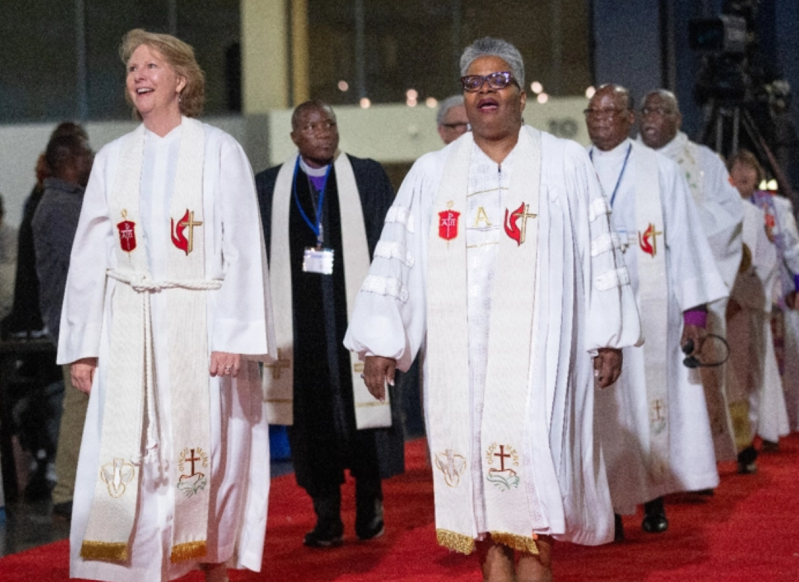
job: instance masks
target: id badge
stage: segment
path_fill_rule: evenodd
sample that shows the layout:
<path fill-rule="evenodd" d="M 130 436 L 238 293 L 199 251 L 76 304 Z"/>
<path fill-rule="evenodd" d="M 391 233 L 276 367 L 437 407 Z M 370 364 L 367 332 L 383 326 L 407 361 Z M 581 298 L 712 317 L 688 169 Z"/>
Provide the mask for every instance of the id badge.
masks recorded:
<path fill-rule="evenodd" d="M 330 275 L 333 273 L 334 249 L 319 249 L 312 247 L 306 247 L 304 252 L 303 267 L 304 272 L 316 273 Z"/>

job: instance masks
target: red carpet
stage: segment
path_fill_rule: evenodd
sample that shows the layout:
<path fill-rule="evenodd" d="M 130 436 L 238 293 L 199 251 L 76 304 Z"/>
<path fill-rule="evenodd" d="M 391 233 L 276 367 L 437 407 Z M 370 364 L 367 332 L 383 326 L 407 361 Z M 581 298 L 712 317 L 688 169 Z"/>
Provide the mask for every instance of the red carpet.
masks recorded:
<path fill-rule="evenodd" d="M 799 581 L 799 501 L 796 494 L 799 475 L 799 434 L 782 440 L 779 452 L 763 454 L 758 460 L 759 473 L 747 476 L 736 475 L 733 464 L 721 466 L 722 482 L 713 497 L 683 494 L 666 499 L 671 529 L 660 536 L 641 532 L 639 517 L 625 519 L 627 542 L 592 548 L 562 543 L 555 546 L 555 579 L 559 582 L 656 582 L 677 580 L 684 582 L 776 582 Z M 387 535 L 371 543 L 358 543 L 353 534 L 354 510 L 352 482 L 344 488 L 345 544 L 339 549 L 315 550 L 301 546 L 302 535 L 314 525 L 311 504 L 290 475 L 273 480 L 263 572 L 231 572 L 232 582 L 261 580 L 285 582 L 346 581 L 350 582 L 441 581 L 467 582 L 480 580 L 476 558 L 449 553 L 435 544 L 430 469 L 425 466 L 423 440 L 407 444 L 407 473 L 385 483 Z M 1 582 L 46 582 L 67 579 L 68 543 L 62 541 L 0 560 Z M 182 579 L 187 582 L 202 582 L 202 574 L 194 573 Z"/>

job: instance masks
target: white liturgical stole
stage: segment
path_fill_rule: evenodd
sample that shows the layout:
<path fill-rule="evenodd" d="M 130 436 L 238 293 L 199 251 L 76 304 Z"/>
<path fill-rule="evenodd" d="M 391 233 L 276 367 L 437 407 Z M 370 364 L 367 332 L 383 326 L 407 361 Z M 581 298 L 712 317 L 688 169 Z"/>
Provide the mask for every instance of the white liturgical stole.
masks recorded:
<path fill-rule="evenodd" d="M 654 479 L 658 481 L 665 477 L 669 462 L 668 377 L 668 282 L 666 258 L 665 230 L 662 208 L 657 153 L 634 142 L 632 160 L 635 173 L 635 192 L 636 224 L 638 241 L 627 249 L 625 253 L 636 252 L 639 281 L 636 296 L 645 343 L 643 347 L 645 358 L 645 371 L 650 424 L 650 440 L 648 466 Z"/>
<path fill-rule="evenodd" d="M 266 364 L 263 378 L 268 422 L 272 424 L 293 425 L 294 360 L 293 313 L 289 232 L 289 214 L 293 199 L 292 192 L 297 153 L 282 165 L 277 177 L 272 204 L 271 233 L 270 282 L 273 304 L 278 307 L 274 312 L 278 357 L 274 363 Z M 362 282 L 366 279 L 370 265 L 369 252 L 360 198 L 351 164 L 346 154 L 338 153 L 334 165 L 339 202 L 342 244 L 347 260 L 343 263 L 337 259 L 333 268 L 344 268 L 347 313 L 351 314 Z M 385 402 L 380 402 L 372 397 L 360 376 L 364 366 L 355 352 L 350 352 L 350 361 L 357 429 L 379 428 L 391 426 L 391 409 L 387 390 Z"/>
<path fill-rule="evenodd" d="M 513 151 L 513 169 L 499 216 L 490 216 L 484 207 L 471 205 L 469 199 L 482 193 L 472 191 L 472 186 L 483 182 L 474 178 L 473 136 L 466 134 L 453 144 L 433 207 L 429 241 L 427 362 L 428 366 L 427 396 L 430 451 L 433 456 L 437 539 L 441 545 L 469 554 L 479 533 L 474 507 L 485 504 L 480 527 L 490 532 L 493 540 L 526 552 L 537 552 L 532 532 L 537 525 L 530 509 L 537 502 L 528 498 L 533 476 L 526 473 L 521 459 L 531 368 L 537 347 L 532 333 L 537 267 L 539 198 L 541 177 L 541 132 L 525 126 Z M 486 358 L 475 358 L 468 342 L 477 340 L 472 328 L 478 324 L 468 319 L 469 305 L 481 292 L 468 277 L 483 268 L 472 269 L 467 262 L 480 259 L 467 251 L 467 228 L 497 227 L 496 236 L 478 244 L 494 245 L 496 250 L 489 259 L 493 264 L 493 278 L 488 319 Z M 493 163 L 485 171 L 490 182 L 498 171 Z M 470 380 L 483 392 L 482 399 L 470 390 Z M 481 425 L 472 427 L 472 419 Z"/>
<path fill-rule="evenodd" d="M 170 230 L 171 244 L 167 245 L 167 280 L 155 280 L 150 276 L 139 204 L 145 139 L 145 128 L 142 124 L 124 142 L 110 199 L 111 218 L 114 228 L 117 267 L 106 274 L 117 281 L 112 298 L 111 349 L 103 414 L 99 473 L 80 555 L 85 559 L 125 561 L 136 515 L 142 463 L 159 463 L 175 490 L 173 536 L 170 558 L 172 563 L 206 556 L 208 513 L 211 485 L 207 304 L 206 291 L 221 288 L 221 281 L 205 279 L 205 240 L 203 226 L 203 168 L 206 138 L 201 122 L 183 117 L 178 159 L 170 205 L 171 224 L 155 225 Z M 172 451 L 162 451 L 159 443 L 158 390 L 155 379 L 158 362 L 153 348 L 150 297 L 153 292 L 166 292 L 168 309 L 169 383 L 172 404 Z"/>

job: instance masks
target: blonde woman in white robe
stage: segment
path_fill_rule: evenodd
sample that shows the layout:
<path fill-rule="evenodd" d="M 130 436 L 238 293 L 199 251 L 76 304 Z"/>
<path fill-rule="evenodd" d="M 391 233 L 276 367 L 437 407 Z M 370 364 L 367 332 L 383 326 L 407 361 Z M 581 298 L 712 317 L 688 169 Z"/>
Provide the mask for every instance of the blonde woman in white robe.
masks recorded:
<path fill-rule="evenodd" d="M 227 566 L 261 570 L 269 479 L 268 429 L 263 409 L 258 366 L 271 352 L 271 323 L 266 266 L 252 171 L 239 143 L 222 131 L 194 119 L 202 110 L 204 79 L 190 46 L 171 36 L 132 30 L 124 38 L 119 52 L 127 68 L 126 96 L 143 125 L 107 145 L 97 155 L 86 193 L 73 248 L 62 317 L 58 363 L 71 364 L 73 384 L 90 397 L 77 475 L 71 535 L 71 577 L 126 582 L 172 580 L 199 566 L 211 581 L 227 581 Z"/>

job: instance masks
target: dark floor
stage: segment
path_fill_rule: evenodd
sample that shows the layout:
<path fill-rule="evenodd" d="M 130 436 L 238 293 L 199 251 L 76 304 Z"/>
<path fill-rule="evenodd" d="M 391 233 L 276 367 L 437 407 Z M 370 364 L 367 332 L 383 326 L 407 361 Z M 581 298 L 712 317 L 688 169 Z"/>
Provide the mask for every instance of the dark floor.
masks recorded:
<path fill-rule="evenodd" d="M 69 534 L 69 523 L 66 519 L 51 516 L 52 504 L 49 500 L 43 500 L 32 502 L 22 500 L 9 503 L 5 508 L 5 520 L 0 525 L 0 557 L 11 554 L 20 552 L 31 548 L 67 538 Z"/>

